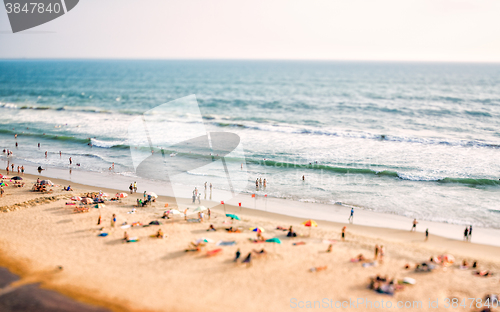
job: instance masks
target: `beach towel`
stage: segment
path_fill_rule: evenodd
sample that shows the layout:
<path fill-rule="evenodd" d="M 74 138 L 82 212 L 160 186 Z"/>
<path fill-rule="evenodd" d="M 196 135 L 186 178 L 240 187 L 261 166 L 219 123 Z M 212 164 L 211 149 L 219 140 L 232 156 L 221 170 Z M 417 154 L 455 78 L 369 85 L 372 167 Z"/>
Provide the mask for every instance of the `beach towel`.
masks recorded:
<path fill-rule="evenodd" d="M 102 233 L 98 234 L 98 236 L 104 237 L 108 236 L 108 233 Z"/>
<path fill-rule="evenodd" d="M 129 224 L 125 224 L 127 225 L 122 225 L 121 228 L 124 229 L 130 228 L 132 226 Z"/>
<path fill-rule="evenodd" d="M 132 237 L 127 240 L 128 244 L 130 242 L 137 242 L 140 240 L 136 237 Z"/>
<path fill-rule="evenodd" d="M 292 244 L 295 246 L 304 245 L 307 243 L 303 242 L 297 242 Z"/>
<path fill-rule="evenodd" d="M 219 249 L 215 249 L 207 252 L 207 255 L 208 257 L 213 256 L 219 254 L 222 250 L 220 247 Z"/>
<path fill-rule="evenodd" d="M 374 262 L 370 262 L 364 263 L 363 262 L 362 267 L 367 268 L 365 267 L 377 266 L 378 264 L 375 260 Z"/>
<path fill-rule="evenodd" d="M 236 241 L 221 241 L 223 240 L 219 241 L 215 244 L 218 246 L 229 246 L 236 245 Z"/>

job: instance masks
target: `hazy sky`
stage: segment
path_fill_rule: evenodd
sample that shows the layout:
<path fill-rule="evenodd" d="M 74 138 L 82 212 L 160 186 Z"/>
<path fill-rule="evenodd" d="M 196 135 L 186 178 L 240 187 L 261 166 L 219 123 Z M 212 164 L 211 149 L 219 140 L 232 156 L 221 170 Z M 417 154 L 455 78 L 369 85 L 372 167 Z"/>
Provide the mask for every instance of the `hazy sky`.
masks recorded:
<path fill-rule="evenodd" d="M 4 6 L 0 7 L 0 58 L 123 58 L 284 59 L 384 60 L 447 61 L 500 62 L 500 0 L 299 0 L 174 0 L 80 0 L 79 4 L 71 11 L 56 20 L 21 33 L 12 34 Z"/>

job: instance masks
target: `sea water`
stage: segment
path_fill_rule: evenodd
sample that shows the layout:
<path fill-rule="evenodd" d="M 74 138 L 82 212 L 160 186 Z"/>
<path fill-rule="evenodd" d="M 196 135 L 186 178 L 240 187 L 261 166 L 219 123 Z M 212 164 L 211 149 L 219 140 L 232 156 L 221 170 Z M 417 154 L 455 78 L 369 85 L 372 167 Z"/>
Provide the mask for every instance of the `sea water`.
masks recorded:
<path fill-rule="evenodd" d="M 248 175 L 241 175 L 246 183 L 236 191 L 299 201 L 331 204 L 338 203 L 375 211 L 434 221 L 500 229 L 500 64 L 395 63 L 294 61 L 108 60 L 12 60 L 0 62 L 0 148 L 14 151 L 9 162 L 64 169 L 70 168 L 68 158 L 73 157 L 72 170 L 107 172 L 114 162 L 113 174 L 135 178 L 127 130 L 134 118 L 163 103 L 194 94 L 199 104 L 201 119 L 207 131 L 228 131 L 238 135 L 244 148 L 244 158 L 227 158 L 227 166 L 236 170 L 244 162 Z M 200 120 L 192 112 L 180 110 L 174 114 L 156 116 L 156 121 L 169 127 L 188 127 Z M 222 187 L 225 176 L 218 171 L 201 173 L 192 169 L 182 182 L 187 187 L 193 187 L 200 174 L 217 189 Z M 266 179 L 267 187 L 255 187 L 256 178 Z M 179 157 L 186 157 L 186 151 L 167 150 Z M 5 166 L 7 162 L 6 154 L 0 153 Z"/>

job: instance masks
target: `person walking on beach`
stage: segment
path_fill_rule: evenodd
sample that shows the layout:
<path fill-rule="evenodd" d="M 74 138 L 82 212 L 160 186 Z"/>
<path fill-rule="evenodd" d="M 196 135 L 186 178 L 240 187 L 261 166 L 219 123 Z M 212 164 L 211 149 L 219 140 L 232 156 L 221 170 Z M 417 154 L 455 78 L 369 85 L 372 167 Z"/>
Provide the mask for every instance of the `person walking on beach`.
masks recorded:
<path fill-rule="evenodd" d="M 351 208 L 350 217 L 348 219 L 349 222 L 352 223 L 353 223 L 353 218 L 354 210 L 355 209 Z"/>
<path fill-rule="evenodd" d="M 0 197 L 3 197 L 5 191 L 4 190 L 3 186 L 0 186 Z"/>
<path fill-rule="evenodd" d="M 464 231 L 464 237 L 463 239 L 467 241 L 468 239 L 469 234 L 469 230 L 467 226 Z"/>
<path fill-rule="evenodd" d="M 383 245 L 381 245 L 379 251 L 379 260 L 382 264 L 383 260 L 385 253 L 385 249 Z"/>
<path fill-rule="evenodd" d="M 377 260 L 378 259 L 379 249 L 378 243 L 375 247 L 374 258 L 374 260 Z"/>
<path fill-rule="evenodd" d="M 130 192 L 132 195 L 133 191 L 133 184 L 131 183 L 129 187 Z"/>
<path fill-rule="evenodd" d="M 12 171 L 14 174 L 14 164 L 15 163 L 11 164 Z"/>
<path fill-rule="evenodd" d="M 21 166 L 21 172 L 23 176 L 24 174 L 24 170 L 25 172 L 24 166 Z"/>
<path fill-rule="evenodd" d="M 113 213 L 111 223 L 111 227 L 114 227 L 116 222 L 116 215 L 114 214 Z"/>
<path fill-rule="evenodd" d="M 240 249 L 238 248 L 236 252 L 234 262 L 237 262 L 241 255 Z"/>
<path fill-rule="evenodd" d="M 69 164 L 72 165 L 72 159 L 73 158 L 69 157 Z"/>
<path fill-rule="evenodd" d="M 101 223 L 101 216 L 100 214 L 98 220 L 97 225 L 100 225 Z"/>
<path fill-rule="evenodd" d="M 205 195 L 207 192 L 207 182 L 204 183 Z"/>
<path fill-rule="evenodd" d="M 429 234 L 428 227 L 425 232 L 425 241 L 427 241 L 429 236 Z"/>
<path fill-rule="evenodd" d="M 416 217 L 413 221 L 413 225 L 411 229 L 411 231 L 416 231 L 416 226 L 418 223 L 416 219 Z"/>
<path fill-rule="evenodd" d="M 211 216 L 211 212 L 209 208 L 207 208 L 207 212 L 208 220 L 210 220 Z"/>
<path fill-rule="evenodd" d="M 137 193 L 137 184 L 135 181 L 133 187 L 134 188 L 134 192 Z"/>
<path fill-rule="evenodd" d="M 346 227 L 345 225 L 342 229 L 341 236 L 342 241 L 345 241 Z"/>
<path fill-rule="evenodd" d="M 45 158 L 47 158 L 48 152 L 49 151 L 45 151 Z"/>
<path fill-rule="evenodd" d="M 469 228 L 468 238 L 469 242 L 471 240 L 472 232 L 472 226 L 471 224 Z"/>
<path fill-rule="evenodd" d="M 9 167 L 7 164 L 6 170 L 7 176 L 9 173 Z"/>

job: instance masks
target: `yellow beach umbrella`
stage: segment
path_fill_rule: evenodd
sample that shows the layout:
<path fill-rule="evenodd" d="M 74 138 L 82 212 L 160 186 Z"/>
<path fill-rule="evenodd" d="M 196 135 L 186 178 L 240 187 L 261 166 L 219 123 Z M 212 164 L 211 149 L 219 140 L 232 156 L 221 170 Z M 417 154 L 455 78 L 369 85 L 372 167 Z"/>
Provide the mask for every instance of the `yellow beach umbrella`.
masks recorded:
<path fill-rule="evenodd" d="M 305 226 L 310 228 L 309 233 L 309 237 L 311 234 L 311 228 L 313 227 L 317 227 L 318 225 L 315 221 L 310 219 L 311 220 L 307 220 L 302 223 Z"/>

